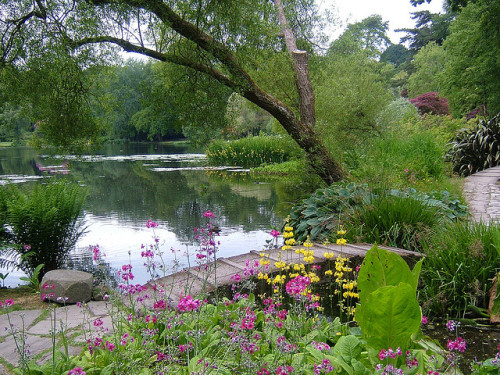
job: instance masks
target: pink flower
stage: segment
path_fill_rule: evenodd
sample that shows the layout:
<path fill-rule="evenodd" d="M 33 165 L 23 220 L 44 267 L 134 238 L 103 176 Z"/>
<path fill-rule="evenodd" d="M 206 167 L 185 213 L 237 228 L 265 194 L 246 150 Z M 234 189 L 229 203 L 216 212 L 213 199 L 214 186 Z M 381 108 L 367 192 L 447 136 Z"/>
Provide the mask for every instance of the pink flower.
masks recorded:
<path fill-rule="evenodd" d="M 300 275 L 295 278 L 291 280 L 287 283 L 285 288 L 287 293 L 291 296 L 295 296 L 296 298 L 300 297 L 300 294 L 309 286 L 311 281 L 308 277 L 302 276 L 301 277 Z"/>
<path fill-rule="evenodd" d="M 280 232 L 274 229 L 270 231 L 270 235 L 275 238 L 277 238 L 280 234 Z"/>
<path fill-rule="evenodd" d="M 202 215 L 206 218 L 213 218 L 215 216 L 214 213 L 208 210 Z"/>
<path fill-rule="evenodd" d="M 13 299 L 6 299 L 4 302 L 5 307 L 8 307 L 13 305 L 14 303 Z"/>
<path fill-rule="evenodd" d="M 121 345 L 124 346 L 130 341 L 130 342 L 134 342 L 134 338 L 128 333 L 125 333 L 121 338 Z"/>
<path fill-rule="evenodd" d="M 115 350 L 115 346 L 112 342 L 108 341 L 106 341 L 105 345 L 107 349 L 111 352 L 113 352 Z"/>
<path fill-rule="evenodd" d="M 86 375 L 86 372 L 80 367 L 76 367 L 68 371 L 67 375 Z"/>
<path fill-rule="evenodd" d="M 190 295 L 185 296 L 181 295 L 177 307 L 180 312 L 183 312 L 196 310 L 200 307 L 201 303 L 201 301 L 197 299 L 195 300 L 194 301 Z"/>
<path fill-rule="evenodd" d="M 99 319 L 94 320 L 93 324 L 95 328 L 96 327 L 101 327 L 103 324 L 103 322 L 101 318 L 97 318 Z"/>
<path fill-rule="evenodd" d="M 461 337 L 459 337 L 455 340 L 449 340 L 448 339 L 447 346 L 450 351 L 454 351 L 455 350 L 463 353 L 466 349 L 466 341 Z"/>
<path fill-rule="evenodd" d="M 155 302 L 153 306 L 155 308 L 153 309 L 165 310 L 166 308 L 166 304 L 164 300 L 160 300 L 156 302 Z"/>
<path fill-rule="evenodd" d="M 421 320 L 421 324 L 425 325 L 426 324 L 428 323 L 428 318 L 424 315 L 423 315 Z"/>
<path fill-rule="evenodd" d="M 149 219 L 148 218 L 146 225 L 147 228 L 153 228 L 158 227 L 158 224 L 155 222 Z"/>
<path fill-rule="evenodd" d="M 231 275 L 230 280 L 236 283 L 240 282 L 241 280 L 241 276 L 238 274 L 236 274 L 232 276 Z"/>

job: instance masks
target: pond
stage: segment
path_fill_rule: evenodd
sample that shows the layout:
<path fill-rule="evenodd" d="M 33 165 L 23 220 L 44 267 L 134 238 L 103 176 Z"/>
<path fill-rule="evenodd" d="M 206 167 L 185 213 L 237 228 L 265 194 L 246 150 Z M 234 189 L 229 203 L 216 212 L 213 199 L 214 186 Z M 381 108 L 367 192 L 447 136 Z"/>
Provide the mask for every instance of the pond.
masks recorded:
<path fill-rule="evenodd" d="M 218 257 L 226 257 L 262 248 L 270 237 L 269 232 L 271 228 L 281 226 L 290 209 L 292 201 L 297 198 L 298 190 L 279 180 L 268 182 L 257 182 L 245 170 L 233 166 L 209 168 L 204 154 L 186 144 L 122 144 L 118 145 L 107 145 L 92 155 L 75 156 L 69 155 L 48 157 L 26 147 L 0 148 L 0 184 L 11 183 L 30 183 L 35 180 L 54 178 L 64 178 L 86 187 L 88 192 L 83 219 L 88 232 L 80 239 L 72 255 L 73 264 L 85 268 L 91 261 L 90 245 L 99 245 L 112 272 L 125 264 L 132 264 L 135 277 L 134 282 L 145 283 L 148 279 L 140 254 L 142 245 L 152 244 L 152 230 L 145 227 L 148 219 L 160 223 L 155 229 L 168 263 L 174 259 L 170 248 L 178 250 L 177 256 L 195 247 L 194 227 L 202 226 L 206 221 L 202 214 L 208 210 L 215 213 L 214 224 L 220 228 Z M 16 286 L 22 273 L 12 270 L 6 281 L 6 286 Z"/>

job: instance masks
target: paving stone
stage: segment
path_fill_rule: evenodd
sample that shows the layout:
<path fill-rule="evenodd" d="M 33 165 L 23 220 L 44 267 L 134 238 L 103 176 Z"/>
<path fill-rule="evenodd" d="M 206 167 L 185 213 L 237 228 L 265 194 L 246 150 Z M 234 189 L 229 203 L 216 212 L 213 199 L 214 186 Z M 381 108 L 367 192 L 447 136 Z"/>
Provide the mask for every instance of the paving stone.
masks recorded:
<path fill-rule="evenodd" d="M 83 312 L 82 308 L 75 305 L 68 306 L 60 307 L 55 309 L 56 327 L 57 331 L 61 329 L 61 322 L 64 330 L 68 330 L 76 328 L 84 323 L 85 315 Z M 45 335 L 49 334 L 52 328 L 53 322 L 53 314 L 45 319 L 39 322 L 28 330 L 28 333 L 32 334 Z"/>
<path fill-rule="evenodd" d="M 51 338 L 47 337 L 43 337 L 27 334 L 25 342 L 26 343 L 25 350 L 27 352 L 29 357 L 33 357 L 52 347 L 52 342 Z M 20 356 L 18 351 L 14 340 L 12 336 L 9 336 L 0 346 L 0 357 L 1 357 L 10 364 L 15 366 L 18 365 Z"/>
<path fill-rule="evenodd" d="M 109 314 L 111 306 L 110 307 L 110 302 L 102 301 L 92 301 L 87 303 L 87 307 L 91 313 L 95 316 L 104 316 Z"/>
<path fill-rule="evenodd" d="M 14 311 L 8 314 L 0 315 L 0 336 L 4 336 L 9 334 L 8 331 L 10 327 L 9 320 L 10 316 L 10 321 L 13 326 L 18 329 L 21 330 L 23 326 L 23 320 L 25 329 L 28 329 L 35 319 L 39 317 L 44 310 L 26 310 L 24 311 Z"/>

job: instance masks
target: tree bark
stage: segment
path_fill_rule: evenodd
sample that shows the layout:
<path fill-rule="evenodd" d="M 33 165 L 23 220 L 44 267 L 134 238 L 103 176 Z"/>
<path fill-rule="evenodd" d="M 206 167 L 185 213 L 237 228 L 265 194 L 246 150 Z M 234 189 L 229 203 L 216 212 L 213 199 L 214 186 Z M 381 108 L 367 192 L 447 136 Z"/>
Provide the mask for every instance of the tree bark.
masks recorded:
<path fill-rule="evenodd" d="M 308 63 L 308 57 L 306 51 L 298 50 L 296 43 L 296 39 L 285 15 L 283 4 L 281 0 L 273 0 L 277 9 L 279 22 L 283 32 L 286 47 L 291 56 L 294 70 L 295 73 L 296 85 L 299 96 L 300 108 L 300 116 L 302 123 L 314 127 L 316 122 L 315 107 L 315 98 L 309 74 Z"/>

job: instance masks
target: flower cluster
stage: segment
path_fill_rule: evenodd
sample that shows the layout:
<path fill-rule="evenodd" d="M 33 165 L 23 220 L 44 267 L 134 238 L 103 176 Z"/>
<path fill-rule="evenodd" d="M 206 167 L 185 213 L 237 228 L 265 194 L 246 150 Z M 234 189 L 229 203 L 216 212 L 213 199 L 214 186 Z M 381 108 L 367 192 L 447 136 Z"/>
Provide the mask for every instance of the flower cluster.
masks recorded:
<path fill-rule="evenodd" d="M 456 338 L 458 339 L 452 340 L 449 339 L 447 343 L 448 350 L 453 351 L 458 351 L 462 353 L 465 352 L 466 348 L 466 341 L 461 337 Z"/>
<path fill-rule="evenodd" d="M 193 299 L 190 295 L 186 295 L 186 296 L 181 295 L 179 301 L 177 305 L 177 309 L 181 312 L 196 311 L 201 305 L 201 301 L 197 299 Z"/>
<path fill-rule="evenodd" d="M 1 300 L 0 303 L 0 308 L 5 307 L 5 308 L 13 305 L 14 303 L 13 299 L 7 299 L 2 302 Z"/>

